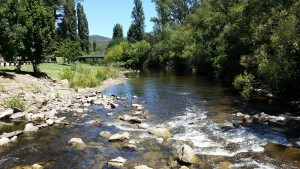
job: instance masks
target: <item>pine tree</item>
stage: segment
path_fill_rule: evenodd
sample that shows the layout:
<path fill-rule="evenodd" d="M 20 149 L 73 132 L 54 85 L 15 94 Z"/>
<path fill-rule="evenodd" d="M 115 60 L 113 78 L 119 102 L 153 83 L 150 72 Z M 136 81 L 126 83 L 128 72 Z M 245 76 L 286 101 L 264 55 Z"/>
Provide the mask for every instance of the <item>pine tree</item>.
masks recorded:
<path fill-rule="evenodd" d="M 135 7 L 133 8 L 132 15 L 133 20 L 129 30 L 128 33 L 128 40 L 132 42 L 139 41 L 140 41 L 144 38 L 143 37 L 145 26 L 145 18 L 143 9 L 141 0 L 134 0 L 134 3 Z"/>
<path fill-rule="evenodd" d="M 112 39 L 123 38 L 123 29 L 121 24 L 116 24 L 113 29 L 113 35 Z"/>
<path fill-rule="evenodd" d="M 80 44 L 82 51 L 88 53 L 90 52 L 89 46 L 89 33 L 88 22 L 86 16 L 84 12 L 83 6 L 79 3 L 77 5 L 77 9 L 78 27 L 78 32 L 80 40 Z"/>
<path fill-rule="evenodd" d="M 66 0 L 66 2 L 64 5 L 64 17 L 62 23 L 60 24 L 60 28 L 63 40 L 64 39 L 68 39 L 72 41 L 76 41 L 78 40 L 77 33 L 76 13 L 75 8 L 75 4 L 73 0 Z"/>

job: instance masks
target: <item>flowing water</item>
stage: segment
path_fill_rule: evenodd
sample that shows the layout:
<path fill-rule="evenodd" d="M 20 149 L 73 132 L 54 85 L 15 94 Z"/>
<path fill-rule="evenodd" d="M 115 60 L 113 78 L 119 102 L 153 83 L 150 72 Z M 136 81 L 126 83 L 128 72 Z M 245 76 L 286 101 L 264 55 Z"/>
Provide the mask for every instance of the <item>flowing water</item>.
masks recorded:
<path fill-rule="evenodd" d="M 197 155 L 204 163 L 200 165 L 189 166 L 193 168 L 295 168 L 300 168 L 300 123 L 299 113 L 287 105 L 262 98 L 258 98 L 246 101 L 241 98 L 238 93 L 230 87 L 226 87 L 217 81 L 212 81 L 199 76 L 166 72 L 145 71 L 131 75 L 127 83 L 112 87 L 102 92 L 107 95 L 116 94 L 131 99 L 124 101 L 118 101 L 119 108 L 112 110 L 106 110 L 101 106 L 91 106 L 88 116 L 78 121 L 71 116 L 67 119 L 74 123 L 68 127 L 51 127 L 32 134 L 20 135 L 18 143 L 9 147 L 0 147 L 0 168 L 10 168 L 15 166 L 30 165 L 37 163 L 41 164 L 46 168 L 111 168 L 106 165 L 108 160 L 121 156 L 128 160 L 123 168 L 130 168 L 143 164 L 153 168 L 162 168 L 170 165 L 172 161 L 176 160 L 176 147 L 183 144 L 190 144 Z M 124 105 L 130 105 L 131 101 L 142 104 L 150 117 L 145 122 L 150 128 L 161 127 L 169 129 L 173 134 L 171 140 L 165 141 L 148 133 L 148 129 L 138 129 L 127 123 L 118 120 L 117 116 L 128 112 L 133 108 Z M 270 115 L 283 116 L 290 120 L 283 123 L 277 123 L 263 124 L 259 123 L 243 124 L 239 127 L 232 127 L 233 123 L 239 122 L 242 118 L 236 116 L 237 112 L 253 115 L 263 112 Z M 102 131 L 109 131 L 113 133 L 128 131 L 131 135 L 130 142 L 138 147 L 137 151 L 130 150 L 123 148 L 121 144 L 107 142 L 109 140 L 98 135 Z M 80 137 L 89 146 L 83 150 L 76 150 L 66 144 L 72 137 Z M 97 123 L 89 124 L 90 120 L 97 120 Z M 137 95 L 139 99 L 132 99 L 132 95 Z M 107 116 L 106 113 L 113 113 L 113 116 Z"/>

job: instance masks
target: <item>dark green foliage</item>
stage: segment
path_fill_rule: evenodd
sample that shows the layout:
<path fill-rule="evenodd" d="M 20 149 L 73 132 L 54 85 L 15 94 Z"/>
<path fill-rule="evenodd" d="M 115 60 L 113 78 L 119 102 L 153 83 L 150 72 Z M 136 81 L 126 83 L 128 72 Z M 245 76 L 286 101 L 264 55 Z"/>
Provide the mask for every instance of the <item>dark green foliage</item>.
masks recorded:
<path fill-rule="evenodd" d="M 96 52 L 97 45 L 96 41 L 93 41 L 92 45 L 94 46 L 92 46 L 93 52 Z"/>
<path fill-rule="evenodd" d="M 49 46 L 51 46 L 55 28 L 54 23 L 54 19 L 50 9 L 44 5 L 43 1 L 39 0 L 26 1 L 16 0 L 9 0 L 1 3 L 0 10 L 0 34 L 1 38 L 0 43 L 0 51 L 3 56 L 8 60 L 15 60 L 18 58 L 24 60 L 24 59 L 32 61 L 34 70 L 35 73 L 39 72 L 38 68 L 38 64 L 44 59 L 46 55 L 49 51 Z"/>
<path fill-rule="evenodd" d="M 76 17 L 75 4 L 73 0 L 66 0 L 65 4 L 64 5 L 64 14 L 62 23 L 60 23 L 60 27 L 61 33 L 63 39 L 68 39 L 72 41 L 76 41 L 78 40 L 77 29 L 77 21 L 76 23 L 77 18 Z"/>
<path fill-rule="evenodd" d="M 80 44 L 78 42 L 74 42 L 69 40 L 63 40 L 59 45 L 56 52 L 55 51 L 55 56 L 58 57 L 62 57 L 64 61 L 64 63 L 67 62 L 69 63 L 78 60 L 78 57 L 82 54 L 80 48 Z"/>
<path fill-rule="evenodd" d="M 78 34 L 80 39 L 80 43 L 81 49 L 83 52 L 88 53 L 90 52 L 89 46 L 90 41 L 89 40 L 89 31 L 88 22 L 86 16 L 84 12 L 83 6 L 79 3 L 77 5 L 77 9 L 78 27 Z"/>
<path fill-rule="evenodd" d="M 145 18 L 143 9 L 141 0 L 134 0 L 134 5 L 135 5 L 132 12 L 132 16 L 133 20 L 131 25 L 128 31 L 127 37 L 130 42 L 141 41 L 143 38 L 145 26 Z"/>
<path fill-rule="evenodd" d="M 122 40 L 123 36 L 123 29 L 121 24 L 116 24 L 113 29 L 113 34 L 112 39 L 116 39 L 121 38 Z"/>
<path fill-rule="evenodd" d="M 132 24 L 128 32 L 128 41 L 132 43 L 125 48 L 117 47 L 110 51 L 110 56 L 114 56 L 111 51 L 115 50 L 127 64 L 136 67 L 143 65 L 154 66 L 162 66 L 166 68 L 173 69 L 192 71 L 203 74 L 209 74 L 232 81 L 235 87 L 240 90 L 243 96 L 249 97 L 255 88 L 261 88 L 271 92 L 276 95 L 286 95 L 299 97 L 300 85 L 300 67 L 299 63 L 300 59 L 300 2 L 295 0 L 284 1 L 262 0 L 207 0 L 202 2 L 194 0 L 152 0 L 156 5 L 158 16 L 151 19 L 155 24 L 153 33 L 144 37 L 151 46 L 149 52 L 141 57 L 136 57 L 135 50 L 137 48 L 136 44 L 136 24 Z"/>
<path fill-rule="evenodd" d="M 0 3 L 0 54 L 7 60 L 15 60 L 18 55 L 20 54 L 23 49 L 22 45 L 23 35 L 26 31 L 26 29 L 24 21 L 26 20 L 27 14 L 25 11 L 26 6 L 22 5 L 21 6 L 22 1 L 10 0 L 6 0 L 8 1 L 1 0 Z"/>

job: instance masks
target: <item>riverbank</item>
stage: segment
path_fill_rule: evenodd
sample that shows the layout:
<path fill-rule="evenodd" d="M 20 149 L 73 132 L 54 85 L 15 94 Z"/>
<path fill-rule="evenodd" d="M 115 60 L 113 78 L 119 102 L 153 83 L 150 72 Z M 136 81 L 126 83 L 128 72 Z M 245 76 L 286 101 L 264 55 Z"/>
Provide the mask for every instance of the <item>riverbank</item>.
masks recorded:
<path fill-rule="evenodd" d="M 109 87 L 126 82 L 126 79 L 123 72 L 118 72 L 114 79 L 110 78 L 104 81 L 98 86 L 94 88 L 84 88 L 74 89 L 69 87 L 68 79 L 62 80 L 59 82 L 46 77 L 40 78 L 33 77 L 32 75 L 28 74 L 5 73 L 0 75 L 0 135 L 0 146 L 8 145 L 16 142 L 17 136 L 25 132 L 37 131 L 39 129 L 54 125 L 69 125 L 68 119 L 61 114 L 69 112 L 74 112 L 73 116 L 84 117 L 89 108 L 86 108 L 92 104 L 104 105 L 108 107 L 112 105 L 113 103 L 112 99 L 101 95 L 101 91 Z M 18 126 L 14 125 L 15 122 L 21 122 Z M 9 67 L 9 71 L 13 67 Z"/>

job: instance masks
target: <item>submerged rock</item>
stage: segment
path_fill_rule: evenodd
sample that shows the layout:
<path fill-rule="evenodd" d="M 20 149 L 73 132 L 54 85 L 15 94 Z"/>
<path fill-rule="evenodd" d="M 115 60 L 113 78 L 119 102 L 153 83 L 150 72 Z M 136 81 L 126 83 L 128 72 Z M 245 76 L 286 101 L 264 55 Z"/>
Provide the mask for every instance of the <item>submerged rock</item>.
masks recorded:
<path fill-rule="evenodd" d="M 14 110 L 13 112 L 13 109 L 8 109 L 0 111 L 0 119 L 6 118 L 13 114 Z"/>
<path fill-rule="evenodd" d="M 118 134 L 113 134 L 110 138 L 109 136 L 109 141 L 113 142 L 116 141 L 121 141 L 128 140 L 130 138 L 130 134 L 128 132 L 124 132 L 121 134 L 116 133 Z"/>
<path fill-rule="evenodd" d="M 86 145 L 82 140 L 81 138 L 72 138 L 68 143 L 69 145 L 77 148 L 81 148 L 86 147 Z"/>
<path fill-rule="evenodd" d="M 179 161 L 180 161 L 184 163 L 190 164 L 194 164 L 198 162 L 199 162 L 199 160 L 197 156 L 195 154 L 192 148 L 186 144 L 182 146 L 177 149 L 178 157 Z"/>
<path fill-rule="evenodd" d="M 153 169 L 145 165 L 141 165 L 139 166 L 134 167 L 134 169 Z"/>
<path fill-rule="evenodd" d="M 137 150 L 137 147 L 135 145 L 131 144 L 125 144 L 127 145 L 124 145 L 121 147 L 132 150 Z"/>
<path fill-rule="evenodd" d="M 109 138 L 113 135 L 108 131 L 103 131 L 99 133 L 99 135 L 105 138 Z"/>
<path fill-rule="evenodd" d="M 112 160 L 108 161 L 108 165 L 114 167 L 121 167 L 125 164 L 127 160 L 121 157 L 119 157 L 115 159 L 110 159 Z"/>
<path fill-rule="evenodd" d="M 157 128 L 152 130 L 148 133 L 164 138 L 162 139 L 167 139 L 171 137 L 172 137 L 172 133 L 167 129 L 163 128 Z"/>
<path fill-rule="evenodd" d="M 32 132 L 40 130 L 39 129 L 39 127 L 33 125 L 33 123 L 29 123 L 25 125 L 25 126 L 24 132 Z"/>

